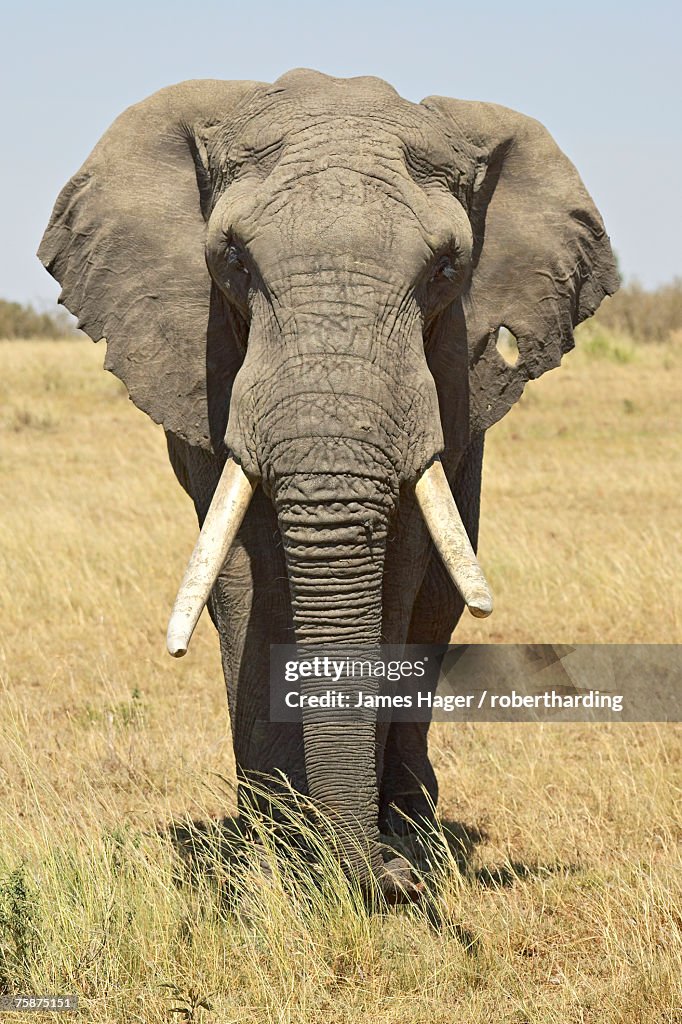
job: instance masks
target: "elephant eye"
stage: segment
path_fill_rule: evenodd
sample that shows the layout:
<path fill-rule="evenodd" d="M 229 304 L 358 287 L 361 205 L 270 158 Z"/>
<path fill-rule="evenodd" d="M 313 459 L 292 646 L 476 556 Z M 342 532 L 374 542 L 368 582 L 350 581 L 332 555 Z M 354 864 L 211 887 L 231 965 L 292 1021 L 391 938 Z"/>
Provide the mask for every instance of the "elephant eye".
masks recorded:
<path fill-rule="evenodd" d="M 449 258 L 444 258 L 439 261 L 432 275 L 432 280 L 447 279 L 445 280 L 454 281 L 457 277 L 457 272 Z"/>
<path fill-rule="evenodd" d="M 242 257 L 236 246 L 230 245 L 227 250 L 226 257 L 228 266 L 234 269 L 243 271 L 244 273 L 248 273 L 248 270 L 244 264 Z"/>

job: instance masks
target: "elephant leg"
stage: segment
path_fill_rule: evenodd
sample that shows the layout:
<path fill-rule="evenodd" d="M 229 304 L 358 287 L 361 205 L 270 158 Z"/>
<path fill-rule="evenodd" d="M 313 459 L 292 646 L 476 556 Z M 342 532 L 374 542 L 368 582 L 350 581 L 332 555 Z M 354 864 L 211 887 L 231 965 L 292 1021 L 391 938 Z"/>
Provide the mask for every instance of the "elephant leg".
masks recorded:
<path fill-rule="evenodd" d="M 270 645 L 291 643 L 293 634 L 286 569 L 281 551 L 274 540 L 279 536 L 274 510 L 264 494 L 258 491 L 216 582 L 207 607 L 219 634 L 222 666 L 226 685 L 237 777 L 240 781 L 238 802 L 241 809 L 249 799 L 247 780 L 251 780 L 260 788 L 273 788 L 275 784 L 263 777 L 281 772 L 299 792 L 307 792 L 301 724 L 270 722 Z M 222 468 L 217 458 L 169 434 L 167 440 L 170 460 L 178 480 L 194 502 L 199 524 L 203 521 Z"/>
<path fill-rule="evenodd" d="M 383 775 L 380 797 L 380 825 L 382 833 L 403 835 L 410 830 L 402 815 L 417 821 L 431 821 L 438 796 L 438 784 L 428 756 L 428 736 L 429 722 L 395 722 L 390 725 L 384 753 Z M 434 554 L 431 558 L 414 604 L 407 639 L 408 644 L 427 644 L 442 648 L 438 656 L 442 659 L 464 608 L 463 600 L 451 582 L 438 556 Z M 472 441 L 459 462 L 452 487 L 462 519 L 474 549 L 477 549 L 484 438 L 482 433 Z"/>
<path fill-rule="evenodd" d="M 281 773 L 298 792 L 307 793 L 302 725 L 270 721 L 270 644 L 292 644 L 292 628 L 288 582 L 280 547 L 275 546 L 274 538 L 279 536 L 272 506 L 263 492 L 257 492 L 252 502 L 251 513 L 240 532 L 239 541 L 229 553 L 214 588 L 209 607 L 219 635 L 223 671 L 226 683 L 237 774 L 241 782 L 251 778 L 258 787 L 277 788 L 271 777 L 268 783 L 263 777 Z M 240 798 L 246 794 L 240 786 Z"/>

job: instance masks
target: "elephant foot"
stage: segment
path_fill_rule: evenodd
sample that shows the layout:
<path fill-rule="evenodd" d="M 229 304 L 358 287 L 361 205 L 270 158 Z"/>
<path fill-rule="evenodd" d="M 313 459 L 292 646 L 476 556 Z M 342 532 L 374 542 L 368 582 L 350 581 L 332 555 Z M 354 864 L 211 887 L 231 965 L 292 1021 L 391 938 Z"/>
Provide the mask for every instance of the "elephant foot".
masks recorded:
<path fill-rule="evenodd" d="M 271 858 L 266 851 L 257 849 L 252 863 L 245 871 L 238 885 L 234 886 L 225 881 L 221 884 L 221 893 L 225 904 L 245 918 L 257 916 L 258 908 L 262 908 L 262 901 L 275 884 L 275 878 Z M 394 856 L 389 860 L 384 862 L 374 881 L 365 886 L 369 902 L 374 885 L 378 885 L 386 902 L 391 906 L 417 902 L 423 895 L 426 887 L 423 881 L 415 881 L 409 862 L 403 856 Z"/>
<path fill-rule="evenodd" d="M 380 839 L 386 850 L 415 866 L 418 871 L 423 874 L 429 871 L 433 865 L 433 847 L 438 845 L 436 833 L 438 829 L 431 809 L 427 807 L 411 808 L 411 813 L 407 812 L 402 813 L 392 805 L 382 818 L 380 826 Z"/>
<path fill-rule="evenodd" d="M 405 858 L 398 856 L 384 863 L 382 872 L 379 876 L 378 881 L 385 899 L 391 905 L 413 903 L 422 898 L 426 888 L 424 882 L 415 882 L 410 864 Z"/>

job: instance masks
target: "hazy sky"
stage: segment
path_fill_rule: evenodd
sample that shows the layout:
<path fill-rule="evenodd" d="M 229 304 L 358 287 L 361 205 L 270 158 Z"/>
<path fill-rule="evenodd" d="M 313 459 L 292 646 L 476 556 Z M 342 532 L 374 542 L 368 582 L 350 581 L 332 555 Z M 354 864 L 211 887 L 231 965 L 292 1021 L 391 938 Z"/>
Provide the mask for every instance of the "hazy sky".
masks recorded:
<path fill-rule="evenodd" d="M 682 7 L 679 3 L 527 2 L 432 0 L 421 4 L 384 0 L 220 2 L 127 0 L 15 4 L 2 15 L 2 117 L 0 297 L 48 304 L 59 289 L 33 256 L 58 192 L 120 110 L 163 86 L 189 78 L 273 79 L 291 67 L 308 66 L 339 76 L 374 74 L 389 80 L 405 98 L 417 101 L 430 93 L 499 102 L 541 119 L 577 166 L 604 217 L 624 274 L 652 287 L 682 273 L 680 250 L 682 134 L 681 76 Z"/>

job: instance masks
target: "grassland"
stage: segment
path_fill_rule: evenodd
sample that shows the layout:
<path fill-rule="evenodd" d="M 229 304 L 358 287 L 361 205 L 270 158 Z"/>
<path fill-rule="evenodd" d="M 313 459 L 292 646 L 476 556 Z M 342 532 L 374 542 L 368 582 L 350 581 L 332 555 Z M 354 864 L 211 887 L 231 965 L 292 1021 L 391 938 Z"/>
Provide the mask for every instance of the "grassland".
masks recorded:
<path fill-rule="evenodd" d="M 681 748 L 679 727 L 650 725 L 435 725 L 430 746 L 441 786 L 441 816 L 460 843 L 453 854 L 437 835 L 438 869 L 426 906 L 369 914 L 330 862 L 319 878 L 290 879 L 280 863 L 269 873 L 225 866 L 209 833 L 205 846 L 214 870 L 188 878 L 180 869 L 168 826 L 181 819 L 210 822 L 234 811 L 234 768 L 215 635 L 202 620 L 190 657 L 175 663 L 164 654 L 165 619 L 197 529 L 190 505 L 171 475 L 161 431 L 130 405 L 120 384 L 100 370 L 103 351 L 87 342 L 0 343 L 0 579 L 0 991 L 80 993 L 83 1020 L 156 1023 L 178 1006 L 194 1021 L 431 1024 L 678 1024 L 682 1018 Z M 532 385 L 508 417 L 490 432 L 487 449 L 480 552 L 498 601 L 492 619 L 464 621 L 457 638 L 472 642 L 679 642 L 682 568 L 679 543 L 681 345 L 642 345 L 589 329 L 563 367 Z M 226 873 L 240 898 L 227 906 L 222 896 Z M 7 1021 L 35 1021 L 35 1015 L 12 1014 Z"/>

